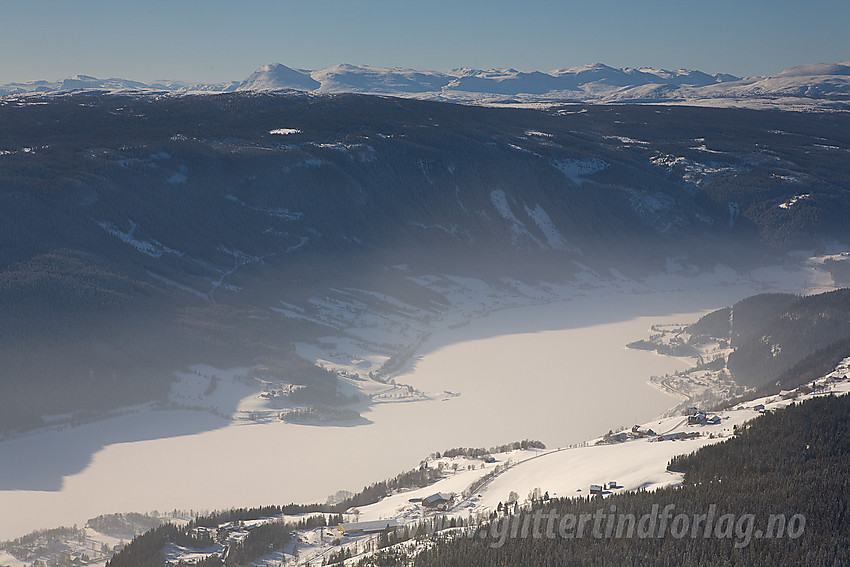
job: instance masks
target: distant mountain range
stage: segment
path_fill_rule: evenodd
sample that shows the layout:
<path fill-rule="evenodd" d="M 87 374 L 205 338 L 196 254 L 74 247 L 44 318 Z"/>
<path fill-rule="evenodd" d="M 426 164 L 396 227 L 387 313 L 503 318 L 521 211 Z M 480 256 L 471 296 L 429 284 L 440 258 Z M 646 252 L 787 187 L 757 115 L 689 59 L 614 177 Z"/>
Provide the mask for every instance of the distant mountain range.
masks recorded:
<path fill-rule="evenodd" d="M 600 63 L 552 72 L 527 72 L 510 69 L 481 70 L 460 68 L 445 72 L 349 65 L 342 64 L 318 70 L 294 69 L 279 63 L 263 65 L 243 81 L 209 84 L 197 84 L 179 81 L 160 81 L 147 83 L 117 78 L 103 79 L 80 75 L 57 81 L 33 81 L 0 85 L 0 95 L 88 90 L 123 91 L 162 91 L 179 93 L 292 90 L 321 93 L 361 93 L 479 104 L 559 102 L 680 104 L 704 106 L 741 106 L 762 108 L 850 110 L 850 61 L 830 64 L 812 64 L 791 68 L 774 76 L 743 78 L 727 74 L 710 74 L 693 70 L 668 71 L 649 68 L 614 68 Z"/>

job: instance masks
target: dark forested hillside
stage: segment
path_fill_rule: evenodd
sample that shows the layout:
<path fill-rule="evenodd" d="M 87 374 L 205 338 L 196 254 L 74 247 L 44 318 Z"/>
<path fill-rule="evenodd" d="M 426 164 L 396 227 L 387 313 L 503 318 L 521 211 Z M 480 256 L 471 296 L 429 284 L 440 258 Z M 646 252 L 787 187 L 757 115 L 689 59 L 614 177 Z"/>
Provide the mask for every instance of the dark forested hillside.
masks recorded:
<path fill-rule="evenodd" d="M 793 388 L 822 374 L 847 355 L 844 347 L 850 339 L 850 289 L 841 289 L 830 292 L 802 297 L 786 294 L 761 294 L 744 299 L 732 306 L 709 313 L 687 328 L 692 345 L 714 339 L 727 341 L 735 349 L 728 356 L 727 366 L 737 383 L 751 387 L 764 387 L 764 392 Z"/>
<path fill-rule="evenodd" d="M 602 513 L 606 519 L 614 506 L 614 515 L 634 513 L 637 518 L 651 512 L 653 504 L 661 508 L 672 505 L 672 514 L 708 514 L 713 505 L 715 522 L 706 537 L 705 524 L 678 537 L 669 525 L 665 536 L 638 537 L 636 529 L 631 537 L 605 537 L 604 527 L 595 538 L 589 526 L 582 538 L 545 537 L 545 528 L 538 531 L 541 537 L 507 537 L 501 547 L 493 546 L 493 538 L 459 537 L 438 540 L 437 545 L 429 547 L 412 562 L 417 567 L 482 565 L 501 566 L 524 565 L 580 566 L 605 565 L 664 566 L 745 565 L 751 566 L 798 565 L 847 565 L 850 561 L 850 527 L 848 523 L 850 495 L 850 396 L 816 398 L 752 421 L 730 440 L 673 460 L 669 469 L 685 472 L 683 487 L 612 495 L 605 498 L 555 500 L 537 507 L 563 516 Z M 770 516 L 784 516 L 783 537 L 776 537 L 778 523 L 774 523 L 771 537 L 767 537 Z M 733 514 L 734 527 L 727 528 L 718 523 L 724 514 Z M 405 564 L 378 560 L 365 560 L 362 565 Z"/>
<path fill-rule="evenodd" d="M 840 289 L 832 292 L 801 298 L 791 304 L 778 315 L 765 320 L 756 335 L 741 343 L 730 356 L 728 366 L 735 376 L 745 376 L 748 384 L 760 384 L 771 378 L 780 376 L 782 372 L 811 354 L 834 343 L 850 338 L 850 289 Z"/>
<path fill-rule="evenodd" d="M 411 282 L 409 274 L 454 273 L 493 279 L 508 275 L 529 280 L 565 278 L 580 265 L 638 275 L 665 269 L 668 257 L 686 257 L 691 264 L 747 266 L 792 247 L 843 238 L 850 205 L 847 192 L 850 116 L 685 108 L 564 106 L 546 110 L 498 109 L 354 95 L 234 94 L 207 96 L 129 96 L 84 94 L 0 98 L 0 388 L 0 429 L 38 423 L 40 414 L 103 409 L 163 397 L 175 368 L 202 361 L 225 365 L 272 364 L 299 374 L 292 340 L 310 341 L 328 331 L 319 323 L 278 316 L 269 308 L 283 300 L 298 305 L 333 288 L 359 288 L 401 297 L 410 305 L 438 311 L 446 301 L 436 292 Z M 395 273 L 385 268 L 403 264 L 409 272 Z"/>

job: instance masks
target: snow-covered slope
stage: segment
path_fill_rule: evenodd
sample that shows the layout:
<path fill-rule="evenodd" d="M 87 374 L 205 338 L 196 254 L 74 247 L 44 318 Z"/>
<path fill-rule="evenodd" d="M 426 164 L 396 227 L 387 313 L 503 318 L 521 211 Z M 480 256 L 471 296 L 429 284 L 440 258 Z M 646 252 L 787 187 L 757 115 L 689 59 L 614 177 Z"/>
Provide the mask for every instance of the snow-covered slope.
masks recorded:
<path fill-rule="evenodd" d="M 263 65 L 243 81 L 217 84 L 194 84 L 178 81 L 159 81 L 148 84 L 121 79 L 101 79 L 80 75 L 57 81 L 36 81 L 0 85 L 0 95 L 93 89 L 114 91 L 131 90 L 155 90 L 177 92 L 208 92 L 292 90 L 327 93 L 366 93 L 478 104 L 495 103 L 585 102 L 594 103 L 655 103 L 709 106 L 737 106 L 782 108 L 847 109 L 850 104 L 850 61 L 827 64 L 812 64 L 795 67 L 771 77 L 740 78 L 729 74 L 709 74 L 696 70 L 669 70 L 649 68 L 615 68 L 599 63 L 548 72 L 507 69 L 481 69 L 458 68 L 447 72 L 341 64 L 317 70 L 293 69 L 279 63 Z"/>

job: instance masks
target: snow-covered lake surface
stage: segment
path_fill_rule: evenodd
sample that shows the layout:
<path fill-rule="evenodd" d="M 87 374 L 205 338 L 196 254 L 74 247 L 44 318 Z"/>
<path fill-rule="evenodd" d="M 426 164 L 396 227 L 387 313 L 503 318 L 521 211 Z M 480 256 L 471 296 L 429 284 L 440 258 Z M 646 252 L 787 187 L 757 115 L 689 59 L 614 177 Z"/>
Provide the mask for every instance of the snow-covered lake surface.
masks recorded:
<path fill-rule="evenodd" d="M 526 438 L 540 439 L 552 448 L 586 440 L 614 428 L 646 422 L 678 402 L 647 383 L 649 376 L 686 368 L 690 362 L 624 348 L 626 343 L 647 336 L 651 324 L 693 321 L 704 312 L 764 290 L 816 291 L 828 287 L 828 282 L 808 278 L 784 280 L 781 273 L 772 285 L 750 280 L 693 286 L 686 290 L 636 294 L 614 291 L 578 291 L 568 302 L 500 310 L 461 327 L 434 334 L 396 380 L 429 393 L 448 391 L 460 394 L 416 402 L 375 404 L 363 414 L 365 424 L 346 426 L 305 426 L 279 422 L 259 423 L 233 422 L 202 411 L 144 411 L 57 431 L 45 431 L 0 442 L 0 539 L 13 538 L 38 528 L 77 524 L 102 513 L 180 509 L 209 510 L 230 507 L 320 501 L 340 489 L 354 490 L 416 466 L 427 454 L 457 446 L 488 446 Z"/>

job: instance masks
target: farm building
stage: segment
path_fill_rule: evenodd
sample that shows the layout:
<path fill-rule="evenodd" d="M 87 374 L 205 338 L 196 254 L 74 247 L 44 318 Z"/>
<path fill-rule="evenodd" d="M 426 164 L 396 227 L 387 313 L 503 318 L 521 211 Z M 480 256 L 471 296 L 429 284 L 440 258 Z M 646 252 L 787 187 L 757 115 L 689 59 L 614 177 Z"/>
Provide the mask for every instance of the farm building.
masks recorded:
<path fill-rule="evenodd" d="M 422 503 L 424 507 L 431 508 L 443 508 L 450 504 L 452 500 L 452 495 L 448 494 L 440 493 L 436 493 L 422 499 Z"/>
<path fill-rule="evenodd" d="M 338 524 L 338 528 L 341 533 L 349 535 L 376 533 L 382 532 L 388 528 L 396 528 L 400 526 L 395 519 L 389 519 L 387 520 L 379 520 L 363 522 L 345 523 Z"/>

